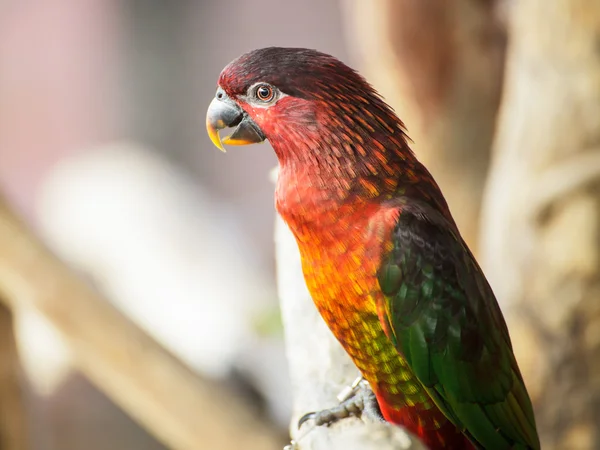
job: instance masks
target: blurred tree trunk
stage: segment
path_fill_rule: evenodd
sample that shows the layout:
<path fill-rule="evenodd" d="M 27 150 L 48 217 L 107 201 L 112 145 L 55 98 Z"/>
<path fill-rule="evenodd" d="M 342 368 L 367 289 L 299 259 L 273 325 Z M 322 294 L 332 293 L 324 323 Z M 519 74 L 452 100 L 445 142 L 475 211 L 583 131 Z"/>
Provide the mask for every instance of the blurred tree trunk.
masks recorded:
<path fill-rule="evenodd" d="M 360 0 L 343 0 L 347 18 L 349 49 L 356 54 L 361 71 L 395 109 L 407 126 L 417 156 L 430 170 L 440 185 L 463 235 L 474 251 L 477 244 L 480 204 L 487 171 L 502 83 L 505 32 L 495 12 L 496 0 L 375 0 L 367 2 Z"/>
<path fill-rule="evenodd" d="M 492 168 L 484 200 L 481 248 L 483 264 L 505 312 L 520 365 L 535 405 L 538 426 L 545 449 L 600 449 L 600 60 L 600 2 L 596 0 L 522 0 L 515 3 L 511 16 L 506 81 Z"/>
<path fill-rule="evenodd" d="M 27 434 L 27 415 L 24 391 L 24 380 L 15 341 L 13 317 L 9 309 L 0 303 L 0 450 L 25 450 L 29 448 Z"/>

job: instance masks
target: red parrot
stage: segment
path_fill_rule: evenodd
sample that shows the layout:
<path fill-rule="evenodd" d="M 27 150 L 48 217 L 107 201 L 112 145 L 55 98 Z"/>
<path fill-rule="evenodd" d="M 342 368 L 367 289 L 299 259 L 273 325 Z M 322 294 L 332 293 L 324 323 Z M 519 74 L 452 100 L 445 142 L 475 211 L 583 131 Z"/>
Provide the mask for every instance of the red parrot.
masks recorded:
<path fill-rule="evenodd" d="M 223 144 L 242 145 L 269 140 L 278 158 L 280 167 L 275 196 L 275 207 L 295 236 L 301 254 L 304 277 L 317 309 L 370 385 L 384 419 L 409 429 L 432 449 L 540 449 L 532 406 L 514 355 L 508 330 L 491 287 L 459 232 L 440 189 L 427 169 L 418 161 L 411 150 L 403 123 L 364 78 L 334 57 L 309 49 L 271 47 L 248 52 L 227 65 L 220 74 L 216 96 L 207 111 L 207 130 L 212 141 L 223 150 Z M 235 126 L 233 133 L 221 141 L 218 130 Z"/>

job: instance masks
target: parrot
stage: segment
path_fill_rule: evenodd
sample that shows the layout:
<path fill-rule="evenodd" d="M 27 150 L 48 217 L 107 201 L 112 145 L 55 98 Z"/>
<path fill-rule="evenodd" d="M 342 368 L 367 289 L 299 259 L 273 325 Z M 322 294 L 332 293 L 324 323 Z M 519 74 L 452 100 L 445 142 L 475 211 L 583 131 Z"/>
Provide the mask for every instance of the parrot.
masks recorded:
<path fill-rule="evenodd" d="M 336 58 L 313 49 L 267 47 L 245 53 L 227 65 L 220 74 L 215 95 L 207 110 L 206 125 L 209 137 L 218 148 L 269 141 L 280 165 L 275 191 L 275 207 L 295 237 L 299 249 L 305 282 L 319 313 L 370 386 L 383 420 L 406 428 L 431 449 L 540 449 L 532 404 L 514 354 L 506 322 L 490 285 L 459 231 L 443 195 L 432 175 L 416 158 L 404 124 L 376 90 L 359 73 Z M 230 135 L 221 138 L 220 130 L 233 129 Z"/>

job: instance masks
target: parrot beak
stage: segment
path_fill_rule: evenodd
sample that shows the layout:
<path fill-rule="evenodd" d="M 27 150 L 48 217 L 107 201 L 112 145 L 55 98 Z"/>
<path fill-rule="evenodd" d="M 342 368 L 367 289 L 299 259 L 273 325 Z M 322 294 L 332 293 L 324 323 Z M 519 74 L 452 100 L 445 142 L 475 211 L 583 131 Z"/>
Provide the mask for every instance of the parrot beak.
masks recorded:
<path fill-rule="evenodd" d="M 241 107 L 235 102 L 229 98 L 223 90 L 219 88 L 214 99 L 210 103 L 207 113 L 206 122 L 207 131 L 210 138 L 214 145 L 222 151 L 225 152 L 223 144 L 234 145 L 245 145 L 263 142 L 266 138 L 263 132 Z M 219 130 L 231 127 L 236 127 L 231 135 L 221 140 Z"/>

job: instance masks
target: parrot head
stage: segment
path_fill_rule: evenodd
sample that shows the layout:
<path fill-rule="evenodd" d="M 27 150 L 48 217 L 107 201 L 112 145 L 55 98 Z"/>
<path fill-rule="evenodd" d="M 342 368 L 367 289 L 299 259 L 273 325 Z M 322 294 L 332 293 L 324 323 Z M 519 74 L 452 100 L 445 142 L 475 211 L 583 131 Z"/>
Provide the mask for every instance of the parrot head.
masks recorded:
<path fill-rule="evenodd" d="M 224 68 L 219 77 L 217 92 L 208 109 L 206 123 L 209 137 L 218 148 L 224 151 L 223 145 L 245 145 L 269 140 L 281 161 L 292 154 L 318 152 L 320 159 L 327 152 L 343 152 L 351 156 L 361 152 L 361 146 L 365 141 L 382 140 L 393 135 L 399 146 L 403 146 L 405 136 L 402 122 L 362 76 L 336 58 L 314 50 L 299 48 L 285 48 L 271 47 L 252 51 L 237 58 Z M 230 135 L 221 139 L 219 131 L 226 128 L 234 128 Z"/>

